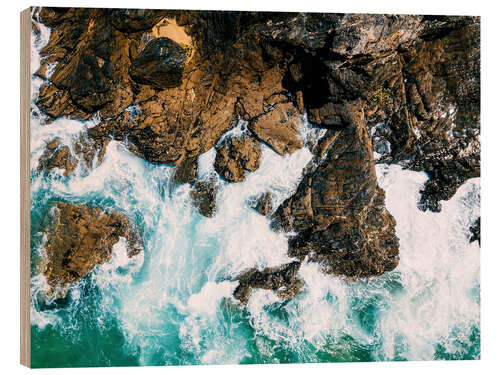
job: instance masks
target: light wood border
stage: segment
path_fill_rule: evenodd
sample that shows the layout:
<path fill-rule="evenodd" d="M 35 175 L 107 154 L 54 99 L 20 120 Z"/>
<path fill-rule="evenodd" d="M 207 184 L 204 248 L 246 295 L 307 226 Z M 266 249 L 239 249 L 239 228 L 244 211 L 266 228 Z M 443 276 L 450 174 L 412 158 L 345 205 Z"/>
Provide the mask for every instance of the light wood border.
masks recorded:
<path fill-rule="evenodd" d="M 20 183 L 20 245 L 21 249 L 20 266 L 21 287 L 20 294 L 20 328 L 21 332 L 20 341 L 20 363 L 30 368 L 31 362 L 30 327 L 30 113 L 31 91 L 30 59 L 31 55 L 30 51 L 31 43 L 31 8 L 28 8 L 21 12 L 20 17 L 21 40 L 20 47 L 20 78 L 21 82 L 20 93 Z"/>

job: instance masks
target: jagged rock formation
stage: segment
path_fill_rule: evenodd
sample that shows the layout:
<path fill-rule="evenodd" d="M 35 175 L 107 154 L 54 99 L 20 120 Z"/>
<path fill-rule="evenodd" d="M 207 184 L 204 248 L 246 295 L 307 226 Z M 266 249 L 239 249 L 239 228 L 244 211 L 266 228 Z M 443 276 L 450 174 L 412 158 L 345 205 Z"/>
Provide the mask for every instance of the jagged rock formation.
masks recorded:
<path fill-rule="evenodd" d="M 83 163 L 84 169 L 88 171 L 91 167 L 95 158 L 97 167 L 102 164 L 109 138 L 92 139 L 82 133 L 72 144 L 72 149 L 67 145 L 63 145 L 58 139 L 54 139 L 47 144 L 43 154 L 39 160 L 38 171 L 46 171 L 54 169 L 60 169 L 64 171 L 63 175 L 67 177 L 74 172 L 80 159 Z"/>
<path fill-rule="evenodd" d="M 59 287 L 64 289 L 67 285 L 81 279 L 94 269 L 97 265 L 106 263 L 112 259 L 113 245 L 117 243 L 120 237 L 126 238 L 128 249 L 128 256 L 132 257 L 140 252 L 142 248 L 141 240 L 126 216 L 120 212 L 106 213 L 98 208 L 93 208 L 61 202 L 54 204 L 53 212 L 49 217 L 46 231 L 47 239 L 45 244 L 46 258 L 43 272 L 47 279 L 48 284 L 53 288 Z"/>
<path fill-rule="evenodd" d="M 195 184 L 194 185 L 190 193 L 190 196 L 193 201 L 194 206 L 196 207 L 201 214 L 207 217 L 213 217 L 216 212 L 216 200 L 217 188 L 216 179 L 212 175 L 208 180 L 204 181 L 200 181 Z"/>
<path fill-rule="evenodd" d="M 246 135 L 241 137 L 233 137 L 223 142 L 220 146 L 216 147 L 217 152 L 214 165 L 215 169 L 220 176 L 231 182 L 240 182 L 244 180 L 247 171 L 253 171 L 257 170 L 260 164 L 261 156 L 261 150 L 259 142 L 254 138 Z"/>
<path fill-rule="evenodd" d="M 255 210 L 261 214 L 261 215 L 266 216 L 271 212 L 272 208 L 272 194 L 268 192 L 263 194 L 256 198 L 254 203 L 252 206 Z"/>
<path fill-rule="evenodd" d="M 242 181 L 248 172 L 258 168 L 257 140 L 264 142 L 280 155 L 293 153 L 305 144 L 298 130 L 304 113 L 315 126 L 329 129 L 314 149 L 314 160 L 306 169 L 296 192 L 272 214 L 275 229 L 297 233 L 289 241 L 289 254 L 301 261 L 318 261 L 326 272 L 349 277 L 370 277 L 394 269 L 398 262 L 398 242 L 394 230 L 395 221 L 384 207 L 384 192 L 376 185 L 374 162 L 398 163 L 407 168 L 426 172 L 430 177 L 422 192 L 420 209 L 438 211 L 440 200 L 449 199 L 466 179 L 479 176 L 480 33 L 479 18 L 434 16 L 282 13 L 44 8 L 40 15 L 41 21 L 52 29 L 50 40 L 41 53 L 42 65 L 37 74 L 45 79 L 36 103 L 49 119 L 63 116 L 84 120 L 98 114 L 102 121 L 87 132 L 97 150 L 102 140 L 111 138 L 123 142 L 131 152 L 151 162 L 177 165 L 174 182 L 194 184 L 191 196 L 201 213 L 209 217 L 215 214 L 216 185 L 214 180 L 196 182 L 197 156 L 217 145 L 221 135 L 235 126 L 239 118 L 247 121 L 250 135 L 226 140 L 217 146 L 216 171 L 228 181 Z M 64 145 L 51 145 L 40 161 L 41 169 L 62 168 L 71 173 L 74 162 Z M 271 278 L 278 270 L 249 270 L 246 278 L 240 278 L 240 299 L 245 302 L 252 287 L 278 290 L 281 282 L 270 285 L 256 280 Z M 259 211 L 269 214 L 265 201 Z"/>
<path fill-rule="evenodd" d="M 324 140 L 329 139 L 329 145 L 324 153 L 316 153 L 319 159 L 316 166 L 306 173 L 295 194 L 286 200 L 277 210 L 274 216 L 275 226 L 298 234 L 289 240 L 289 255 L 304 260 L 320 262 L 325 272 L 343 275 L 350 277 L 365 277 L 379 275 L 396 267 L 398 263 L 398 241 L 394 229 L 395 221 L 385 208 L 384 200 L 385 196 L 384 191 L 377 186 L 371 143 L 366 126 L 363 112 L 357 102 L 346 106 L 345 117 L 350 119 L 348 125 L 341 130 L 329 130 Z"/>
<path fill-rule="evenodd" d="M 297 277 L 297 273 L 300 267 L 300 262 L 295 261 L 278 267 L 269 267 L 261 271 L 254 269 L 247 271 L 238 277 L 239 284 L 234 293 L 235 298 L 244 304 L 247 304 L 252 288 L 256 288 L 275 291 L 280 298 L 289 299 L 295 297 L 300 291 L 304 283 Z"/>

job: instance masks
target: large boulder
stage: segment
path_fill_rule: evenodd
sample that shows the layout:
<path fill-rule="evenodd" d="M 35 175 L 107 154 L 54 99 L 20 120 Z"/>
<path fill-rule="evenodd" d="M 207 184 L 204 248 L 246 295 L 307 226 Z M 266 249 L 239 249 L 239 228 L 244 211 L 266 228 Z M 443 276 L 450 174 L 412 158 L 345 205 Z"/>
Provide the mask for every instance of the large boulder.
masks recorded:
<path fill-rule="evenodd" d="M 140 252 L 142 248 L 141 242 L 137 233 L 134 229 L 127 216 L 119 212 L 107 213 L 100 209 L 81 205 L 75 205 L 57 201 L 48 220 L 46 231 L 47 239 L 45 243 L 46 261 L 43 272 L 47 279 L 48 284 L 53 288 L 63 289 L 69 284 L 79 280 L 91 272 L 96 266 L 110 261 L 113 253 L 113 247 L 121 237 L 126 238 L 128 249 L 128 256 L 132 257 Z"/>
<path fill-rule="evenodd" d="M 327 145 L 320 143 L 316 151 L 316 163 L 306 173 L 294 194 L 280 205 L 273 216 L 274 228 L 296 233 L 289 241 L 289 255 L 304 260 L 320 262 L 324 272 L 351 277 L 366 277 L 375 276 L 394 269 L 398 263 L 399 241 L 395 234 L 395 221 L 385 208 L 384 191 L 377 186 L 371 141 L 366 126 L 363 112 L 359 107 L 358 102 L 347 104 L 344 112 L 350 116 L 350 123 L 341 130 L 329 130 L 324 139 Z"/>
<path fill-rule="evenodd" d="M 186 57 L 186 51 L 178 44 L 172 40 L 166 37 L 160 37 L 149 42 L 144 49 L 132 62 L 130 69 L 130 75 L 135 82 L 150 85 L 158 89 L 175 87 L 181 84 Z"/>
<path fill-rule="evenodd" d="M 222 177 L 231 182 L 240 182 L 244 180 L 247 171 L 254 171 L 259 168 L 261 157 L 261 149 L 260 144 L 255 138 L 245 135 L 241 137 L 233 137 L 223 142 L 220 146 L 216 147 L 217 152 L 214 166 L 216 170 Z"/>

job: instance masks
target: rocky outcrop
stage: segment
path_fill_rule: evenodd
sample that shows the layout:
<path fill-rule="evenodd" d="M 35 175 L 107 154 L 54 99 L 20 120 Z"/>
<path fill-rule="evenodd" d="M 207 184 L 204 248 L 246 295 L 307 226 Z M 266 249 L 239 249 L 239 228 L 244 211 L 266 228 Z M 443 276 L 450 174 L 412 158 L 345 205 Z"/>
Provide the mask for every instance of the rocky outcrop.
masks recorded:
<path fill-rule="evenodd" d="M 253 208 L 263 216 L 267 216 L 272 210 L 272 194 L 268 192 L 262 194 L 256 198 L 252 205 Z"/>
<path fill-rule="evenodd" d="M 170 39 L 165 37 L 160 37 L 149 42 L 141 53 L 133 59 L 130 68 L 129 74 L 134 81 L 141 84 L 146 84 L 158 89 L 175 87 L 181 85 L 186 57 L 186 52 L 181 46 Z"/>
<path fill-rule="evenodd" d="M 303 260 L 319 262 L 325 272 L 352 277 L 366 277 L 375 276 L 394 269 L 398 263 L 398 239 L 395 234 L 395 220 L 387 211 L 384 204 L 385 196 L 384 191 L 377 186 L 371 142 L 365 122 L 364 113 L 358 102 L 346 104 L 344 112 L 349 121 L 343 130 L 329 130 L 323 140 L 328 144 L 318 143 L 316 164 L 307 172 L 297 189 L 296 193 L 279 206 L 274 215 L 274 226 L 288 232 L 292 231 L 298 234 L 289 240 L 289 255 Z"/>
<path fill-rule="evenodd" d="M 198 167 L 198 160 L 195 156 L 194 158 L 186 158 L 176 167 L 175 172 L 173 179 L 173 183 L 194 183 L 196 179 L 197 175 Z"/>
<path fill-rule="evenodd" d="M 259 142 L 254 138 L 247 135 L 240 137 L 232 137 L 226 140 L 220 145 L 216 147 L 217 152 L 214 165 L 215 169 L 220 176 L 231 182 L 240 182 L 244 180 L 247 171 L 254 171 L 259 168 L 261 157 L 261 150 Z"/>
<path fill-rule="evenodd" d="M 234 293 L 234 297 L 244 304 L 247 304 L 248 300 L 253 289 L 258 288 L 258 289 L 271 290 L 275 291 L 279 298 L 290 299 L 296 296 L 300 291 L 304 283 L 298 278 L 297 274 L 301 263 L 296 261 L 277 267 L 273 267 L 265 268 L 261 271 L 256 269 L 252 269 L 242 274 L 238 278 L 239 284 Z"/>
<path fill-rule="evenodd" d="M 251 121 L 248 127 L 259 139 L 266 143 L 276 152 L 281 155 L 287 153 L 291 154 L 295 151 L 303 146 L 301 138 L 298 132 L 298 126 L 302 121 L 299 117 L 298 110 L 290 103 L 279 103 L 274 107 L 272 111 L 266 113 Z"/>
<path fill-rule="evenodd" d="M 88 172 L 95 160 L 95 166 L 102 164 L 107 145 L 111 141 L 107 138 L 95 139 L 90 138 L 82 133 L 73 142 L 71 146 L 63 145 L 60 140 L 54 139 L 48 143 L 39 161 L 37 169 L 40 171 L 49 171 L 55 169 L 63 170 L 63 175 L 67 177 L 74 172 L 81 160 L 83 170 Z"/>
<path fill-rule="evenodd" d="M 397 163 L 411 169 L 426 172 L 430 177 L 421 194 L 420 209 L 440 211 L 439 201 L 450 198 L 466 179 L 479 176 L 480 32 L 479 18 L 433 16 L 183 11 L 104 9 L 44 8 L 40 15 L 41 21 L 52 29 L 50 41 L 41 52 L 42 65 L 37 74 L 45 80 L 36 103 L 49 119 L 63 116 L 83 120 L 99 114 L 102 122 L 87 131 L 93 148 L 103 150 L 98 141 L 111 138 L 123 142 L 130 151 L 151 162 L 177 165 L 173 181 L 194 183 L 190 196 L 202 214 L 209 217 L 215 214 L 216 179 L 196 182 L 197 157 L 217 145 L 215 169 L 226 180 L 236 182 L 244 179 L 246 173 L 258 167 L 257 138 L 281 155 L 291 154 L 305 144 L 312 149 L 314 155 L 295 193 L 273 212 L 273 226 L 278 230 L 295 233 L 289 240 L 289 255 L 303 261 L 319 262 L 325 272 L 354 278 L 374 276 L 393 269 L 398 265 L 398 241 L 394 231 L 395 221 L 384 207 L 384 193 L 376 184 L 374 162 Z M 239 300 L 246 301 L 251 287 L 296 290 L 296 271 L 283 278 L 278 268 L 254 271 L 240 278 Z M 43 169 L 61 168 L 71 173 L 74 163 L 70 145 L 51 145 L 39 162 Z M 302 139 L 299 130 L 304 113 L 313 127 L 328 129 L 315 146 L 310 139 Z M 235 126 L 238 120 L 246 120 L 251 135 L 219 142 L 222 135 Z M 264 197 L 258 210 L 267 216 L 270 207 Z"/>
<path fill-rule="evenodd" d="M 91 272 L 96 266 L 110 261 L 113 251 L 113 247 L 121 237 L 126 238 L 128 249 L 128 256 L 132 257 L 141 251 L 142 245 L 137 233 L 126 216 L 120 212 L 107 213 L 98 208 L 91 208 L 87 206 L 75 205 L 62 202 L 57 202 L 54 206 L 46 230 L 47 239 L 45 243 L 46 260 L 43 272 L 47 279 L 48 284 L 53 288 L 64 288 L 69 284 L 79 280 Z"/>
<path fill-rule="evenodd" d="M 216 212 L 216 203 L 217 187 L 216 180 L 213 175 L 210 179 L 197 182 L 193 187 L 190 193 L 190 196 L 192 200 L 194 205 L 198 210 L 201 214 L 207 217 L 213 217 Z"/>

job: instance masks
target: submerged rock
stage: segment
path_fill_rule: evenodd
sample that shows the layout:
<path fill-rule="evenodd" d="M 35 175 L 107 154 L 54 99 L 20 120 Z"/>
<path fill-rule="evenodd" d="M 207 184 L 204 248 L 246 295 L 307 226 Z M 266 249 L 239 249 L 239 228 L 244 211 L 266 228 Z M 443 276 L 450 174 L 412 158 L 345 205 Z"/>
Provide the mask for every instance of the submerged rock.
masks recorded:
<path fill-rule="evenodd" d="M 279 298 L 290 299 L 296 296 L 300 291 L 303 285 L 303 281 L 298 278 L 297 274 L 301 264 L 300 262 L 296 261 L 277 267 L 272 267 L 266 268 L 261 271 L 256 269 L 252 269 L 242 274 L 238 278 L 239 284 L 233 294 L 235 298 L 245 305 L 248 302 L 252 289 L 256 288 L 275 291 Z"/>
<path fill-rule="evenodd" d="M 220 146 L 216 147 L 217 152 L 214 165 L 215 169 L 222 177 L 231 182 L 240 182 L 244 180 L 247 171 L 254 171 L 259 168 L 261 157 L 261 148 L 259 142 L 254 138 L 247 135 L 240 137 L 233 137 L 223 142 Z"/>
<path fill-rule="evenodd" d="M 128 250 L 129 258 L 139 253 L 142 248 L 138 235 L 125 215 L 116 211 L 109 214 L 98 208 L 92 208 L 87 206 L 75 205 L 62 202 L 56 202 L 46 230 L 47 239 L 45 243 L 46 261 L 43 273 L 46 277 L 49 285 L 53 288 L 64 288 L 69 284 L 79 280 L 92 271 L 96 266 L 110 261 L 113 251 L 113 247 L 121 237 L 126 238 Z"/>

